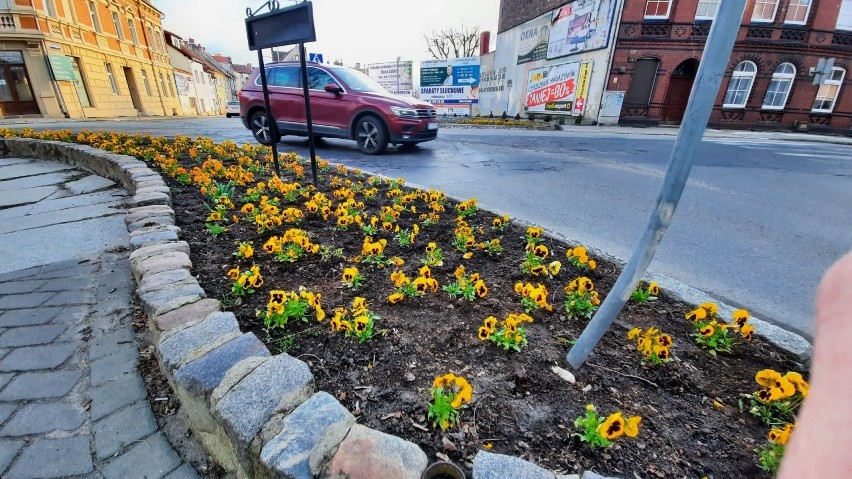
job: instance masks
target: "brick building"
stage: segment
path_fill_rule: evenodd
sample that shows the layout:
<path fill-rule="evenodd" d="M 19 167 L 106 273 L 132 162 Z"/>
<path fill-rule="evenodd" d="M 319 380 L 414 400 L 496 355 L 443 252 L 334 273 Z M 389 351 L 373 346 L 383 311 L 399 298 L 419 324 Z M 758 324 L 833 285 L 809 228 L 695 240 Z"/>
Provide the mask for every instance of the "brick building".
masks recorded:
<path fill-rule="evenodd" d="M 0 0 L 0 112 L 1 116 L 94 117 L 152 115 L 181 115 L 182 109 L 176 91 L 171 63 L 164 43 L 161 22 L 162 13 L 144 0 Z"/>
<path fill-rule="evenodd" d="M 748 0 L 742 23 L 710 121 L 711 125 L 726 128 L 782 129 L 797 128 L 851 134 L 852 125 L 852 0 Z M 709 30 L 719 4 L 719 0 L 645 0 L 625 2 L 607 89 L 625 91 L 620 123 L 677 124 L 681 121 Z M 820 58 L 835 58 L 834 67 L 822 85 L 814 85 L 811 69 L 816 67 Z"/>

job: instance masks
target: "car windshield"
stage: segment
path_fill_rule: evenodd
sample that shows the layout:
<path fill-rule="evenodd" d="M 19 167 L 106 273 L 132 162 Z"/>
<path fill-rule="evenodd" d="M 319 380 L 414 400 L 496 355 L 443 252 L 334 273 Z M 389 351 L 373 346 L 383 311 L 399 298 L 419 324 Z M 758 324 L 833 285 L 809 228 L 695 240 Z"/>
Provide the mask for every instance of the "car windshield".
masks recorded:
<path fill-rule="evenodd" d="M 387 93 L 387 90 L 374 80 L 359 71 L 350 69 L 339 68 L 332 71 L 341 78 L 347 85 L 350 89 L 359 92 L 364 92 Z"/>

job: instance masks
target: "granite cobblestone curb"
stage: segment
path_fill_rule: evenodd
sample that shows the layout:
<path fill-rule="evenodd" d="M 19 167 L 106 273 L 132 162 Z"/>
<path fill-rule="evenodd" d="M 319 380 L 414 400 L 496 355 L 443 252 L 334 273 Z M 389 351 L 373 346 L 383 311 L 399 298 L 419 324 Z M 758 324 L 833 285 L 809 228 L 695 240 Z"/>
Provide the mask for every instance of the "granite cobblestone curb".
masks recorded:
<path fill-rule="evenodd" d="M 12 138 L 0 139 L 0 152 L 10 155 L 56 160 L 118 182 L 132 195 L 125 220 L 131 239 L 130 263 L 149 326 L 154 335 L 159 366 L 188 413 L 191 429 L 216 462 L 239 478 L 371 478 L 418 479 L 429 464 L 426 454 L 414 443 L 359 425 L 349 411 L 328 393 L 315 391 L 314 378 L 306 363 L 283 353 L 272 357 L 265 345 L 251 333 L 241 333 L 233 313 L 221 311 L 220 301 L 208 298 L 192 274 L 188 243 L 180 241 L 169 191 L 161 176 L 133 157 L 106 152 L 89 146 L 53 141 Z M 519 458 L 481 451 L 474 458 L 473 475 L 474 479 L 511 478 L 573 479 L 581 476 L 561 476 Z M 582 479 L 601 478 L 587 472 Z"/>

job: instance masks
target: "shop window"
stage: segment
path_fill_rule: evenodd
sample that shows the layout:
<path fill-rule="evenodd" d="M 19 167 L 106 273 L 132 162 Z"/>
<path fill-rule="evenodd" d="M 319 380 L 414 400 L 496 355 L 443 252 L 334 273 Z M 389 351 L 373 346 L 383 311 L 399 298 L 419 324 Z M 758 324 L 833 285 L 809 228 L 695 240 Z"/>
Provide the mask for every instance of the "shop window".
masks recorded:
<path fill-rule="evenodd" d="M 757 70 L 756 64 L 750 61 L 745 61 L 738 64 L 734 70 L 726 92 L 723 104 L 723 108 L 744 108 L 748 100 L 753 85 Z"/>

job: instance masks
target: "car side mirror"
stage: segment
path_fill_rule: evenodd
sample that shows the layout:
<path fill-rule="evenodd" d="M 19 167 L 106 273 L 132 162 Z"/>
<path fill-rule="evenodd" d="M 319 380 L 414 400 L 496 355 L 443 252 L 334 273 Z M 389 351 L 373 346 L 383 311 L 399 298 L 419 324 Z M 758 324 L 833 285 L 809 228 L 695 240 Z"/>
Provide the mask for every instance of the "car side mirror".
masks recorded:
<path fill-rule="evenodd" d="M 334 84 L 326 84 L 324 88 L 325 91 L 331 93 L 337 94 L 337 95 L 341 94 L 342 90 L 342 88 Z"/>

